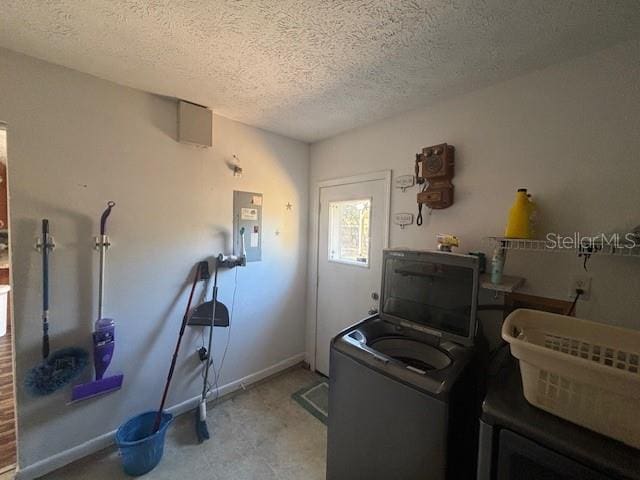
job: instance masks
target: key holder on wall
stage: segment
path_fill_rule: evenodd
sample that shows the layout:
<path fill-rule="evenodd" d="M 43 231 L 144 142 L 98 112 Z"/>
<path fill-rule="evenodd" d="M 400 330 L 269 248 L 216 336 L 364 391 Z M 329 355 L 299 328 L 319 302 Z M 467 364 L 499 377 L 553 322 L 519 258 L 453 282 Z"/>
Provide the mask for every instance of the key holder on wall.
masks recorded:
<path fill-rule="evenodd" d="M 431 209 L 443 209 L 452 205 L 454 198 L 454 187 L 451 181 L 454 175 L 455 149 L 452 145 L 444 143 L 423 148 L 421 153 L 416 154 L 415 166 L 416 184 L 424 186 L 417 196 L 418 214 L 416 221 L 416 225 L 422 225 L 422 209 L 424 204 Z"/>

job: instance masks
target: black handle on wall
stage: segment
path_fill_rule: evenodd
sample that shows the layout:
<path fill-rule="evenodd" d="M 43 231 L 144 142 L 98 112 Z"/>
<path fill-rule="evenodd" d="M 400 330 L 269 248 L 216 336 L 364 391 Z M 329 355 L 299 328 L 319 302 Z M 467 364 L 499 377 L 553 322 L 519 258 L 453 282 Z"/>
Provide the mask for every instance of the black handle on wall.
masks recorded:
<path fill-rule="evenodd" d="M 49 272 L 48 257 L 50 240 L 49 242 L 49 223 L 48 219 L 42 219 L 42 261 L 43 283 L 43 310 L 42 314 L 43 326 L 42 351 L 43 358 L 47 359 L 50 353 L 48 329 L 49 329 L 48 321 L 49 301 Z"/>
<path fill-rule="evenodd" d="M 107 202 L 107 207 L 102 214 L 100 222 L 100 234 L 105 236 L 106 232 L 106 223 L 107 219 L 109 216 L 113 207 L 115 206 L 115 202 L 111 201 Z"/>

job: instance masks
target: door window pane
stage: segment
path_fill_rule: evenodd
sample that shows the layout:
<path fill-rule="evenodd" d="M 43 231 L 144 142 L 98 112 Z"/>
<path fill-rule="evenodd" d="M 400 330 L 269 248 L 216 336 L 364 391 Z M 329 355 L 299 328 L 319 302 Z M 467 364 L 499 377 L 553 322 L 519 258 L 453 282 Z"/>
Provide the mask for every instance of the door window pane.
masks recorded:
<path fill-rule="evenodd" d="M 356 199 L 358 200 L 336 201 L 329 202 L 329 260 L 336 262 L 368 267 L 369 263 L 370 227 L 371 199 Z"/>

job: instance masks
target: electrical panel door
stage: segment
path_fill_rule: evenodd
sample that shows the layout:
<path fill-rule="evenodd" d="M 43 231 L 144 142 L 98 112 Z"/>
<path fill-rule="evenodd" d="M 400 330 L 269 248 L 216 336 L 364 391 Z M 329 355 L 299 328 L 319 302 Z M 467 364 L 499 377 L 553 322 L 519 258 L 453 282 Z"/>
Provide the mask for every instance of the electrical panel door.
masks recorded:
<path fill-rule="evenodd" d="M 244 245 L 247 257 L 247 262 L 261 261 L 262 235 L 262 207 L 263 195 L 260 193 L 234 191 L 234 196 L 233 209 L 234 213 L 233 234 L 233 243 L 234 255 L 241 255 L 241 229 L 244 228 Z"/>

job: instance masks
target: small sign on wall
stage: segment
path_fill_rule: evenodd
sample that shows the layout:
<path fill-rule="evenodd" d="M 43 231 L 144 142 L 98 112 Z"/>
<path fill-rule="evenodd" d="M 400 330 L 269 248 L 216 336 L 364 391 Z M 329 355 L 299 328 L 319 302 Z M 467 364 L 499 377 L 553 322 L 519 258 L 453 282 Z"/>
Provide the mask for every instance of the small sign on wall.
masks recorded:
<path fill-rule="evenodd" d="M 400 189 L 404 192 L 407 189 L 415 185 L 415 175 L 403 175 L 395 178 L 394 181 L 395 187 Z"/>
<path fill-rule="evenodd" d="M 398 213 L 394 214 L 394 222 L 395 224 L 400 226 L 401 230 L 405 228 L 405 226 L 413 224 L 414 220 L 414 217 L 412 213 Z"/>
<path fill-rule="evenodd" d="M 241 211 L 241 220 L 245 220 L 256 221 L 258 220 L 258 210 L 255 208 L 242 208 Z"/>

